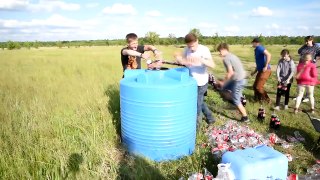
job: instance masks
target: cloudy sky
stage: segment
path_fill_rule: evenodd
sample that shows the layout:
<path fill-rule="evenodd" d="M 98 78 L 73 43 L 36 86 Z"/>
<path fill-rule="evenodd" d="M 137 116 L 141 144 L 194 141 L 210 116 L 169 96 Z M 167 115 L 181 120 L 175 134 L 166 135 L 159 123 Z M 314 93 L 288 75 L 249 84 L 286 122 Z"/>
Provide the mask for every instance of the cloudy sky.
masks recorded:
<path fill-rule="evenodd" d="M 10 40 L 19 41 L 54 41 L 58 40 L 123 39 L 127 33 L 134 32 L 143 37 L 147 32 L 152 31 L 156 32 L 162 37 L 168 37 L 169 34 L 173 34 L 177 37 L 183 36 L 193 28 L 198 28 L 203 35 L 211 36 L 217 33 L 220 35 L 237 35 L 241 36 L 262 34 L 265 35 L 284 35 L 293 36 L 320 35 L 320 0 L 314 0 L 227 0 L 223 1 L 217 0 L 137 0 L 133 1 L 125 0 L 108 0 L 102 1 L 76 0 L 0 0 L 0 41 L 6 41 Z"/>

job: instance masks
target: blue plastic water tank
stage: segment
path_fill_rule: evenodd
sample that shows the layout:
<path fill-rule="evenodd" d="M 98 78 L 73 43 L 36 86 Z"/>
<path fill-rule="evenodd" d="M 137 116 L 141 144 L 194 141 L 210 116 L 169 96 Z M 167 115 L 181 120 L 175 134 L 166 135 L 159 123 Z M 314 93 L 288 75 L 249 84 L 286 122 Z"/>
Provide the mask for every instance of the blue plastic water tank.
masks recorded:
<path fill-rule="evenodd" d="M 227 152 L 223 154 L 222 159 L 222 163 L 231 163 L 231 168 L 235 176 L 236 180 L 240 180 L 259 179 L 263 180 L 267 179 L 280 180 L 284 180 L 287 178 L 288 164 L 288 160 L 286 156 L 270 147 L 265 145 L 261 146 L 258 146 L 254 148 L 249 148 L 242 150 L 237 150 L 233 152 Z"/>
<path fill-rule="evenodd" d="M 125 78 L 120 81 L 120 97 L 121 119 L 121 125 L 122 141 L 130 153 L 137 155 L 141 155 L 156 161 L 173 160 L 192 153 L 195 147 L 196 131 L 197 99 L 197 85 L 195 80 L 189 76 L 189 70 L 186 68 L 173 68 L 165 71 L 163 70 L 156 71 L 150 70 L 125 70 Z"/>

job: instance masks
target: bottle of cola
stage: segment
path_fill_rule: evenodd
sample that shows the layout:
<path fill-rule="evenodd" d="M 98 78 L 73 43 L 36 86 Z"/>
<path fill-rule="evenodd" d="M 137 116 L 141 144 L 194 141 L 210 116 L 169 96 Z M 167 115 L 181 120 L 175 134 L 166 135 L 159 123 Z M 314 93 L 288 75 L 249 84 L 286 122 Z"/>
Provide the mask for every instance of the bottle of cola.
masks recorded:
<path fill-rule="evenodd" d="M 269 123 L 270 128 L 277 129 L 281 128 L 280 127 L 280 125 L 281 123 L 279 118 L 274 112 L 271 116 L 270 121 L 270 125 Z"/>
<path fill-rule="evenodd" d="M 213 90 L 218 90 L 218 86 L 215 78 L 213 74 L 209 74 L 208 84 L 209 84 L 213 86 Z"/>
<path fill-rule="evenodd" d="M 257 115 L 258 120 L 263 121 L 265 120 L 266 113 L 264 108 L 261 106 L 263 105 L 261 105 L 258 111 L 258 117 Z"/>
<path fill-rule="evenodd" d="M 245 96 L 244 94 L 241 98 L 241 102 L 244 107 L 246 106 L 247 101 Z"/>

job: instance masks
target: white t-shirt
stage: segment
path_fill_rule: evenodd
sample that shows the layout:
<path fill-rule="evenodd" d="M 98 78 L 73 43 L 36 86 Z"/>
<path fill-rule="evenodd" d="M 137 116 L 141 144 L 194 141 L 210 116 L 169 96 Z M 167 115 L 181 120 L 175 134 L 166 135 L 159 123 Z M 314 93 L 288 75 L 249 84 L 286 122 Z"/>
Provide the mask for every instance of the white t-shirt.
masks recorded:
<path fill-rule="evenodd" d="M 189 72 L 190 70 L 190 75 L 197 81 L 197 85 L 200 86 L 202 86 L 208 83 L 208 74 L 206 65 L 205 65 L 201 63 L 201 64 L 193 66 L 188 66 Z M 207 47 L 200 44 L 199 44 L 195 52 L 191 52 L 191 51 L 187 46 L 184 50 L 184 55 L 187 57 L 195 57 L 210 61 L 212 60 L 212 57 L 210 51 Z"/>

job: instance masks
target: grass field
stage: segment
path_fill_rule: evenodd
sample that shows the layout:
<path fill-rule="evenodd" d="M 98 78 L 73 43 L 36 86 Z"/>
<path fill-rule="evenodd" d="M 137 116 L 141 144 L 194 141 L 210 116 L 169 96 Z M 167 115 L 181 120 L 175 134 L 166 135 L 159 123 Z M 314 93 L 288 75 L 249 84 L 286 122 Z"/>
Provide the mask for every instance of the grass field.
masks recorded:
<path fill-rule="evenodd" d="M 122 76 L 122 69 L 120 61 L 120 47 L 82 47 L 78 48 L 48 48 L 12 50 L 0 50 L 0 173 L 0 179 L 177 179 L 182 176 L 186 177 L 189 173 L 199 171 L 204 167 L 215 173 L 217 163 L 213 159 L 209 149 L 201 148 L 200 144 L 206 141 L 205 126 L 198 132 L 196 149 L 193 155 L 176 161 L 156 163 L 142 158 L 129 156 L 121 145 L 120 141 L 119 82 Z M 308 140 L 304 143 L 295 144 L 292 149 L 283 149 L 279 146 L 274 147 L 280 151 L 292 154 L 294 159 L 289 165 L 289 170 L 294 173 L 303 174 L 310 165 L 314 164 L 314 160 L 319 158 L 319 152 L 311 151 L 311 147 L 319 135 L 314 129 L 306 115 L 301 113 L 295 115 L 292 108 L 294 102 L 290 101 L 290 110 L 277 112 L 282 122 L 282 127 L 277 134 L 282 137 L 287 134 L 293 135 L 293 131 L 297 130 Z M 267 113 L 267 121 L 263 123 L 257 121 L 256 116 L 260 103 L 252 103 L 253 92 L 251 88 L 254 78 L 250 78 L 244 93 L 249 99 L 247 108 L 251 120 L 250 127 L 263 134 L 269 133 L 268 122 L 273 105 L 266 105 Z M 215 92 L 210 90 L 208 94 L 207 101 L 218 120 L 216 124 L 221 125 L 228 119 L 240 119 L 239 114 L 220 98 Z M 248 71 L 254 70 L 253 49 L 249 46 L 242 46 L 231 46 L 231 51 L 242 59 Z M 276 66 L 282 46 L 266 46 L 273 56 L 272 63 L 274 69 Z M 224 71 L 221 60 L 216 53 L 212 53 L 217 67 L 211 70 L 216 76 L 221 76 Z M 275 72 L 266 86 L 274 103 L 276 87 Z M 183 50 L 175 47 L 158 47 L 164 54 L 165 59 L 172 59 L 173 52 Z M 320 90 L 317 86 L 315 91 L 316 107 L 316 112 L 315 116 L 319 116 L 319 104 Z M 296 53 L 299 46 L 287 46 L 296 61 L 298 57 Z M 294 84 L 290 94 L 295 95 L 296 84 Z M 309 109 L 309 104 L 303 103 L 302 108 Z"/>

